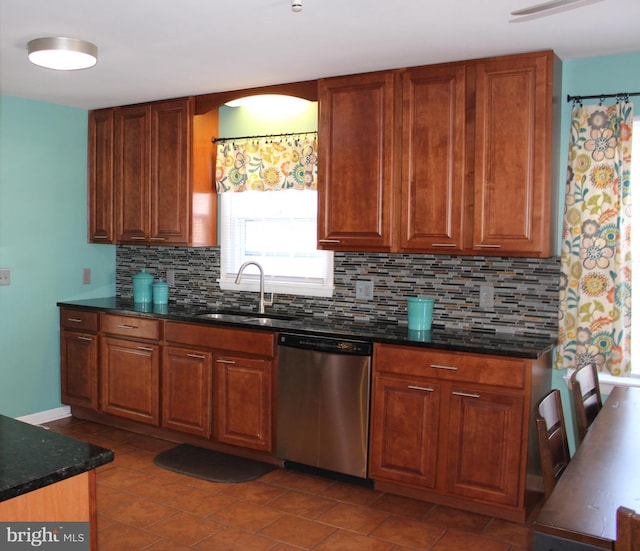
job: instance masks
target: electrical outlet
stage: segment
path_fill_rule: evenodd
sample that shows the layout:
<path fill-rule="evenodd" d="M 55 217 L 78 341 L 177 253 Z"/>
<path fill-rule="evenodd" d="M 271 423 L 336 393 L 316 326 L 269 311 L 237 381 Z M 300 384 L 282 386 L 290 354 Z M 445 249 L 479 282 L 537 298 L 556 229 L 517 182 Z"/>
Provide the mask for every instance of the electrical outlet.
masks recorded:
<path fill-rule="evenodd" d="M 6 268 L 2 268 L 4 269 L 0 269 L 0 285 L 10 285 L 10 269 Z"/>
<path fill-rule="evenodd" d="M 492 309 L 494 306 L 494 289 L 493 285 L 489 284 L 484 284 L 480 286 L 480 293 L 479 304 L 480 308 L 485 309 Z"/>
<path fill-rule="evenodd" d="M 167 269 L 166 274 L 166 280 L 167 284 L 171 287 L 175 286 L 175 270 L 173 269 Z"/>
<path fill-rule="evenodd" d="M 87 285 L 91 283 L 91 269 L 89 268 L 84 268 L 82 274 L 82 284 Z"/>
<path fill-rule="evenodd" d="M 373 281 L 367 280 L 357 280 L 356 283 L 356 299 L 365 300 L 373 300 L 374 288 Z"/>

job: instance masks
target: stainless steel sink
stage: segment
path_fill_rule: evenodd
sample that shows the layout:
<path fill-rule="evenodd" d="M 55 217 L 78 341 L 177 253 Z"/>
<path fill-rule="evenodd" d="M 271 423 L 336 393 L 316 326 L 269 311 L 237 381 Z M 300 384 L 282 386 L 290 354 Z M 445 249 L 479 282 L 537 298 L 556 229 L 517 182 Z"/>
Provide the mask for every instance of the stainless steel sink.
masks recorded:
<path fill-rule="evenodd" d="M 240 323 L 256 323 L 262 325 L 272 325 L 274 321 L 283 320 L 291 320 L 296 319 L 291 316 L 272 314 L 253 314 L 249 312 L 207 312 L 195 315 L 197 318 L 231 322 Z"/>
<path fill-rule="evenodd" d="M 217 312 L 208 312 L 206 313 L 199 314 L 195 317 L 202 318 L 222 321 L 239 322 L 244 321 L 248 316 L 245 314 L 236 314 Z"/>

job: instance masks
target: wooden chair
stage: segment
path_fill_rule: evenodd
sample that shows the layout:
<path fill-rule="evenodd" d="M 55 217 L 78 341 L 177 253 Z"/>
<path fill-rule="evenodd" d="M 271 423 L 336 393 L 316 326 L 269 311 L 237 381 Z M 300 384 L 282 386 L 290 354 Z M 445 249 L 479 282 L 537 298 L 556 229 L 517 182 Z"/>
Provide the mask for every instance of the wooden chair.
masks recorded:
<path fill-rule="evenodd" d="M 640 551 L 640 515 L 636 514 L 634 510 L 622 506 L 617 509 L 616 516 L 616 539 L 614 545 L 614 551 Z"/>
<path fill-rule="evenodd" d="M 545 395 L 538 403 L 535 409 L 535 417 L 540 453 L 545 499 L 551 494 L 558 480 L 567 466 L 570 460 L 567 435 L 560 392 L 557 388 Z"/>
<path fill-rule="evenodd" d="M 602 401 L 598 378 L 597 370 L 595 364 L 588 364 L 575 370 L 570 378 L 569 385 L 572 398 L 575 423 L 577 444 L 581 443 L 585 436 L 589 427 L 601 409 L 602 407 Z"/>

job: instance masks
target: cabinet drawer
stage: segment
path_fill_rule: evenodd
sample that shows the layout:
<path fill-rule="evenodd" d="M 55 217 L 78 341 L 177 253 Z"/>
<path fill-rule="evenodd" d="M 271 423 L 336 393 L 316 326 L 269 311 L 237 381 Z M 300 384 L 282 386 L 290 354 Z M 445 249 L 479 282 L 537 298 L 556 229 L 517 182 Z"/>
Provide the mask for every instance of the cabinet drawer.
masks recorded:
<path fill-rule="evenodd" d="M 91 331 L 97 331 L 98 323 L 98 313 L 89 311 L 64 308 L 60 309 L 60 326 L 69 329 Z"/>
<path fill-rule="evenodd" d="M 109 314 L 101 314 L 101 332 L 115 335 L 153 340 L 160 340 L 160 321 L 156 320 L 134 317 L 113 315 Z"/>
<path fill-rule="evenodd" d="M 271 357 L 275 356 L 276 333 L 207 325 L 173 322 L 168 321 L 165 328 L 165 337 L 167 341 L 212 349 L 235 351 Z"/>
<path fill-rule="evenodd" d="M 404 346 L 382 345 L 376 345 L 374 349 L 374 365 L 377 372 L 384 372 L 426 377 L 459 382 L 468 382 L 515 388 L 525 388 L 525 377 L 526 361 L 515 358 L 508 358 L 496 356 L 420 349 Z"/>

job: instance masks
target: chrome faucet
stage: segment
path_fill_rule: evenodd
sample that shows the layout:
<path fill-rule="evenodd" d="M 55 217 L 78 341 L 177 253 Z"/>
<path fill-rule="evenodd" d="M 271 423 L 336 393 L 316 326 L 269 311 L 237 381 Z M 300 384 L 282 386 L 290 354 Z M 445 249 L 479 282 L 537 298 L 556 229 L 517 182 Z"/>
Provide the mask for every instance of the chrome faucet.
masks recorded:
<path fill-rule="evenodd" d="M 260 273 L 259 288 L 260 297 L 259 300 L 259 313 L 264 315 L 265 311 L 265 305 L 271 306 L 273 303 L 273 293 L 270 293 L 270 299 L 265 300 L 264 295 L 264 271 L 262 267 L 258 262 L 254 261 L 245 261 L 241 266 L 239 270 L 235 280 L 235 284 L 239 284 L 241 280 L 244 271 L 247 266 L 251 265 L 255 265 L 258 269 Z"/>

